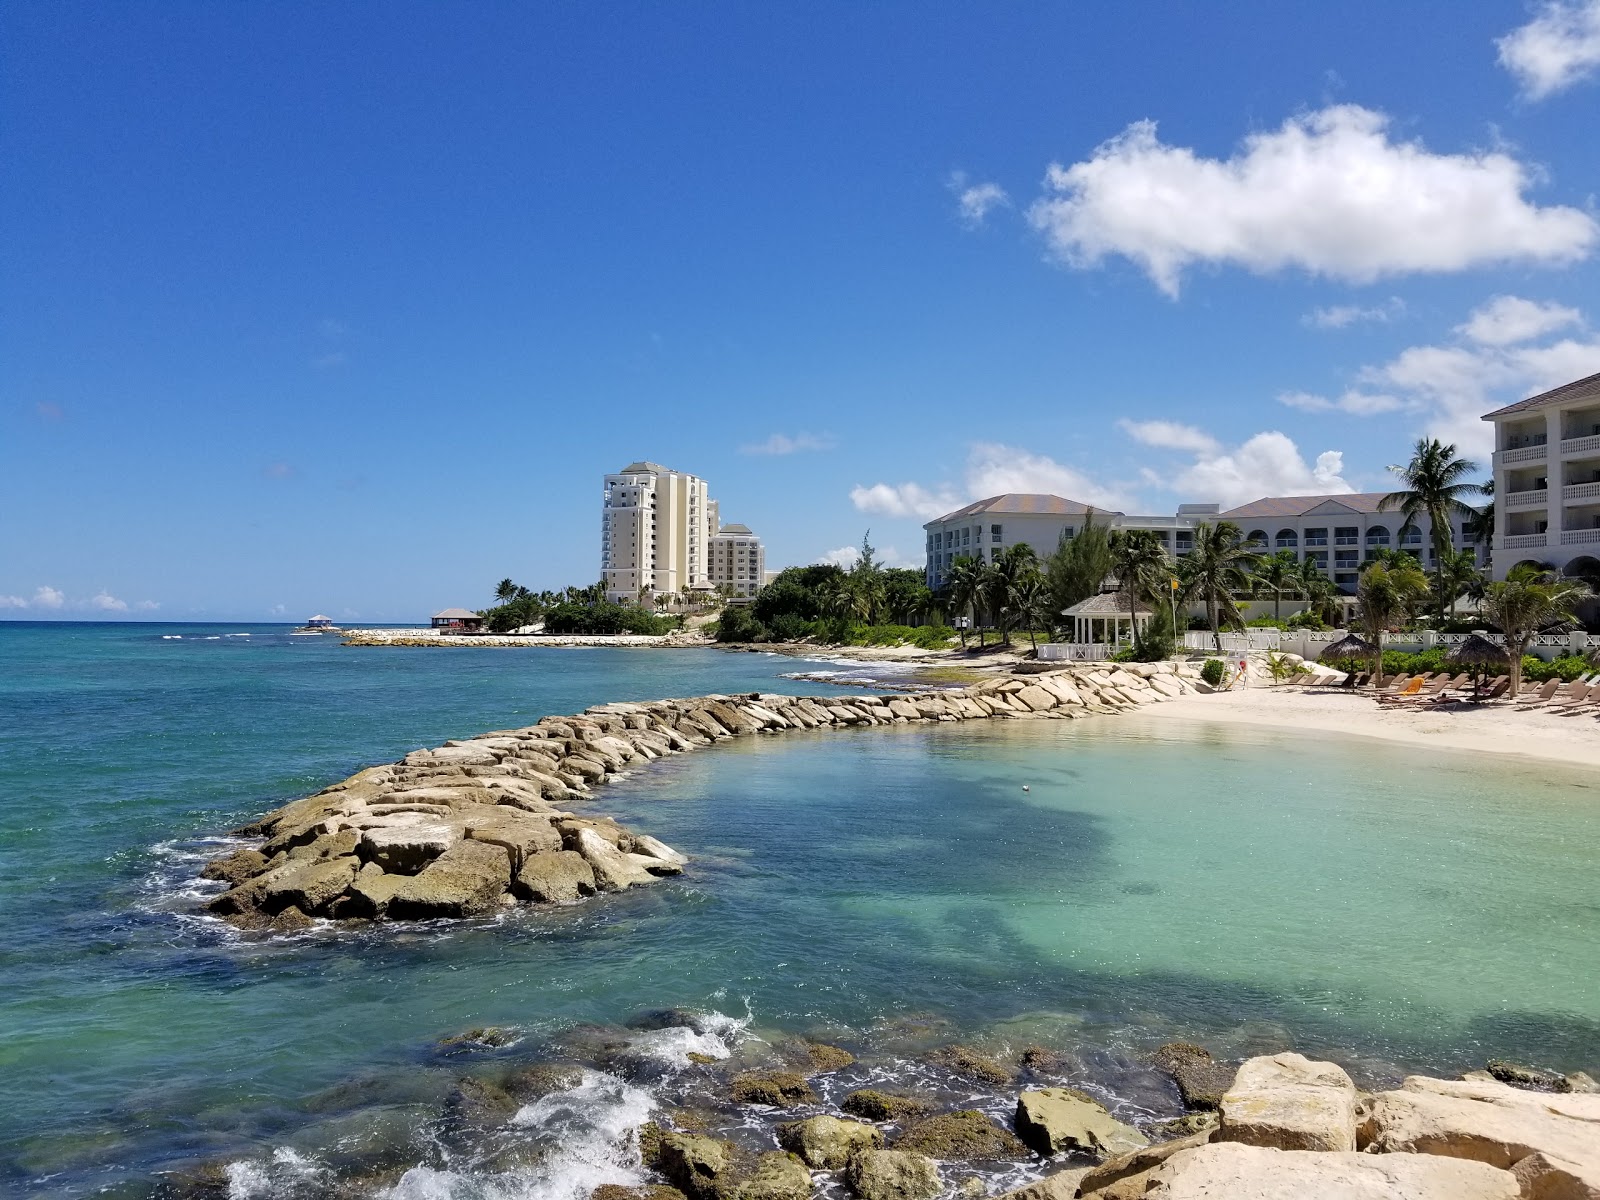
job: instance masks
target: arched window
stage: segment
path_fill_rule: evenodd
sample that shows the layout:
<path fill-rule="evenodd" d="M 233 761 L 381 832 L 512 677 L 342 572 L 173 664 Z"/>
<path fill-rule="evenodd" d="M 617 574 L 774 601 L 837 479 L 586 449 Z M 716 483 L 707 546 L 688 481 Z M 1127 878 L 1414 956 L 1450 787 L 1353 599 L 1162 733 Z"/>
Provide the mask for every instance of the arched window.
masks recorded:
<path fill-rule="evenodd" d="M 1268 534 L 1263 530 L 1258 529 L 1250 532 L 1246 540 L 1247 548 L 1254 550 L 1267 548 L 1268 542 Z"/>
<path fill-rule="evenodd" d="M 1400 546 L 1420 546 L 1422 541 L 1421 530 L 1413 524 L 1408 524 L 1399 531 L 1398 538 Z"/>
<path fill-rule="evenodd" d="M 1366 535 L 1366 545 L 1371 546 L 1386 546 L 1390 544 L 1390 532 L 1386 526 L 1376 525 L 1368 528 Z"/>
<path fill-rule="evenodd" d="M 1294 549 L 1298 547 L 1298 534 L 1296 530 L 1286 528 L 1278 531 L 1276 538 L 1276 547 L 1280 549 Z"/>

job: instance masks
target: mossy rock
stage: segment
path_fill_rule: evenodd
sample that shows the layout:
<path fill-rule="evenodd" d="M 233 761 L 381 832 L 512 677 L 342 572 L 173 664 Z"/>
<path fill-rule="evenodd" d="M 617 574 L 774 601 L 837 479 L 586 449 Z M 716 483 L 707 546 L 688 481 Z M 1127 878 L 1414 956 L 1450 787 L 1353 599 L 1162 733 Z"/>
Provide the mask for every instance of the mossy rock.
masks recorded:
<path fill-rule="evenodd" d="M 496 1026 L 484 1026 L 471 1029 L 439 1040 L 438 1047 L 443 1050 L 456 1052 L 499 1048 L 510 1045 L 520 1039 L 521 1034 L 513 1029 Z"/>
<path fill-rule="evenodd" d="M 686 1055 L 689 1062 L 698 1065 L 708 1065 L 713 1064 L 719 1061 L 715 1056 L 693 1051 L 689 1051 Z"/>
<path fill-rule="evenodd" d="M 794 1155 L 781 1151 L 762 1153 L 757 1159 L 753 1170 L 732 1182 L 717 1186 L 718 1200 L 810 1200 L 812 1190 L 810 1173 L 802 1162 Z"/>
<path fill-rule="evenodd" d="M 455 1121 L 475 1125 L 496 1124 L 516 1113 L 521 1106 L 517 1100 L 504 1089 L 489 1080 L 468 1076 L 459 1079 L 456 1086 L 446 1099 L 444 1107 L 447 1116 Z"/>
<path fill-rule="evenodd" d="M 816 1101 L 815 1095 L 803 1076 L 793 1071 L 750 1071 L 734 1076 L 730 1083 L 730 1096 L 735 1102 L 743 1104 L 759 1104 L 783 1108 Z"/>
<path fill-rule="evenodd" d="M 1158 1047 L 1151 1057 L 1154 1064 L 1172 1076 L 1185 1107 L 1194 1110 L 1215 1110 L 1219 1108 L 1222 1096 L 1231 1087 L 1237 1068 L 1216 1061 L 1206 1048 L 1186 1042 L 1171 1042 Z"/>
<path fill-rule="evenodd" d="M 1055 1072 L 1061 1070 L 1063 1065 L 1061 1056 L 1046 1047 L 1038 1045 L 1031 1045 L 1024 1048 L 1018 1057 L 1020 1067 L 1031 1072 Z"/>
<path fill-rule="evenodd" d="M 874 1089 L 860 1089 L 846 1096 L 840 1106 L 844 1112 L 876 1122 L 896 1122 L 925 1115 L 932 1107 L 924 1101 L 912 1097 L 885 1092 Z"/>
<path fill-rule="evenodd" d="M 848 1067 L 855 1062 L 855 1056 L 842 1048 L 827 1044 L 798 1039 L 780 1047 L 787 1058 L 808 1073 L 828 1073 Z"/>
<path fill-rule="evenodd" d="M 948 1161 L 1025 1159 L 1031 1156 L 1028 1149 L 1014 1134 L 1000 1126 L 985 1114 L 976 1110 L 963 1110 L 925 1118 L 910 1125 L 890 1143 L 892 1149 L 920 1153 L 935 1159 Z"/>
<path fill-rule="evenodd" d="M 553 1093 L 572 1089 L 580 1085 L 583 1079 L 583 1069 L 573 1064 L 553 1063 L 537 1063 L 511 1070 L 501 1079 L 500 1086 L 509 1094 L 523 1103 L 535 1101 Z"/>
<path fill-rule="evenodd" d="M 685 1194 L 677 1188 L 666 1185 L 649 1185 L 641 1187 L 630 1187 L 614 1184 L 602 1184 L 591 1193 L 590 1200 L 687 1200 Z"/>
<path fill-rule="evenodd" d="M 1201 1133 L 1208 1133 L 1219 1125 L 1217 1114 L 1211 1111 L 1196 1111 L 1187 1113 L 1179 1117 L 1157 1123 L 1147 1127 L 1146 1131 L 1153 1141 L 1161 1142 L 1189 1137 Z"/>
<path fill-rule="evenodd" d="M 966 1046 L 960 1045 L 949 1045 L 934 1052 L 929 1057 L 930 1061 L 967 1078 L 994 1086 L 1005 1086 L 1013 1081 L 1014 1073 L 994 1059 Z"/>

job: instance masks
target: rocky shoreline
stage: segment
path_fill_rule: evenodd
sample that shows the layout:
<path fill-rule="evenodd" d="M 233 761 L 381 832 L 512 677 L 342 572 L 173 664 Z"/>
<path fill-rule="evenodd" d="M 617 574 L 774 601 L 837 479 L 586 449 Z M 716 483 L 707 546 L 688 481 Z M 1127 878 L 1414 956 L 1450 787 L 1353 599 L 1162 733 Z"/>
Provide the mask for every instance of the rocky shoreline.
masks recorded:
<path fill-rule="evenodd" d="M 523 904 L 568 903 L 682 873 L 686 857 L 647 835 L 629 830 L 608 817 L 578 815 L 569 806 L 588 799 L 593 788 L 626 768 L 735 737 L 845 727 L 990 719 L 1071 719 L 1132 709 L 1192 692 L 1195 685 L 1171 662 L 1111 667 L 1077 665 L 1022 677 L 1000 676 L 957 690 L 872 695 L 796 696 L 763 693 L 596 705 L 575 716 L 548 716 L 528 727 L 496 731 L 409 754 L 396 763 L 365 769 L 315 795 L 287 804 L 234 833 L 260 842 L 208 863 L 203 877 L 231 885 L 207 908 L 241 928 L 294 931 L 319 918 L 334 920 L 465 918 Z"/>

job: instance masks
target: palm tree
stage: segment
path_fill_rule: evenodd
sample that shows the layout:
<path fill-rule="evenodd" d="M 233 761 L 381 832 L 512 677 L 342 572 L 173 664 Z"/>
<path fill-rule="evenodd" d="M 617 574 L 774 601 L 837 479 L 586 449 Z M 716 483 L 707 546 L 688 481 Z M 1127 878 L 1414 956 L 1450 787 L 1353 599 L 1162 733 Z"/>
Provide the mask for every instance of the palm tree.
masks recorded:
<path fill-rule="evenodd" d="M 1404 466 L 1391 465 L 1388 470 L 1399 478 L 1406 487 L 1382 498 L 1378 504 L 1379 511 L 1398 509 L 1405 524 L 1413 524 L 1423 516 L 1429 520 L 1435 567 L 1436 594 L 1442 597 L 1445 590 L 1442 573 L 1445 555 L 1453 546 L 1453 519 L 1458 516 L 1475 516 L 1475 511 L 1464 501 L 1466 496 L 1482 494 L 1483 485 L 1467 480 L 1480 469 L 1475 462 L 1456 456 L 1457 447 L 1434 438 L 1422 438 L 1416 442 L 1411 460 Z"/>
<path fill-rule="evenodd" d="M 1243 622 L 1234 595 L 1249 590 L 1251 573 L 1258 557 L 1244 546 L 1242 529 L 1232 521 L 1223 520 L 1213 524 L 1202 522 L 1195 528 L 1193 550 L 1180 562 L 1180 575 L 1184 584 L 1184 599 L 1197 595 L 1203 600 L 1214 637 L 1216 652 L 1222 653 L 1220 634 L 1223 624 L 1242 629 Z"/>
<path fill-rule="evenodd" d="M 496 586 L 494 594 L 496 599 L 502 604 L 508 603 L 517 598 L 518 586 L 509 577 L 504 579 Z"/>
<path fill-rule="evenodd" d="M 1052 624 L 1053 610 L 1052 593 L 1044 575 L 1036 565 L 1031 565 L 1022 572 L 1014 586 L 1013 608 L 1026 624 L 1029 633 L 1031 646 L 1036 658 L 1038 648 L 1036 629 L 1042 625 L 1048 630 Z"/>
<path fill-rule="evenodd" d="M 1442 611 L 1447 607 L 1450 617 L 1454 618 L 1457 601 L 1479 575 L 1476 553 L 1472 550 L 1449 550 L 1438 564 L 1437 581 L 1446 590 L 1435 597 Z"/>
<path fill-rule="evenodd" d="M 1293 551 L 1285 549 L 1270 555 L 1261 557 L 1255 565 L 1253 575 L 1255 582 L 1263 589 L 1271 592 L 1274 600 L 1274 620 L 1279 622 L 1281 613 L 1280 604 L 1283 591 L 1287 588 L 1297 588 L 1301 580 L 1300 563 Z"/>
<path fill-rule="evenodd" d="M 952 605 L 956 614 L 970 617 L 974 626 L 978 624 L 977 615 L 982 596 L 985 570 L 971 557 L 962 555 L 955 558 L 950 567 L 947 579 Z M 966 629 L 962 628 L 961 633 L 963 649 L 966 645 Z M 980 649 L 983 645 L 983 630 L 979 625 Z"/>
<path fill-rule="evenodd" d="M 1382 677 L 1382 640 L 1387 629 L 1404 622 L 1427 597 L 1429 590 L 1427 578 L 1417 563 L 1404 555 L 1406 561 L 1391 566 L 1381 562 L 1372 563 L 1360 576 L 1357 593 L 1359 607 L 1356 622 L 1373 648 L 1372 682 L 1376 689 Z"/>
<path fill-rule="evenodd" d="M 1520 565 L 1511 569 L 1506 580 L 1488 584 L 1481 608 L 1483 615 L 1501 630 L 1509 657 L 1510 695 L 1516 697 L 1521 685 L 1522 660 L 1533 637 L 1547 625 L 1574 619 L 1574 607 L 1592 593 L 1587 585 L 1529 565 Z"/>
<path fill-rule="evenodd" d="M 1138 604 L 1159 595 L 1171 577 L 1171 563 L 1164 543 L 1152 530 L 1117 530 L 1111 535 L 1110 544 L 1113 571 L 1117 578 L 1119 595 L 1129 608 L 1131 628 L 1136 645 L 1141 641 L 1137 619 Z"/>
<path fill-rule="evenodd" d="M 1031 545 L 1019 542 L 998 553 L 988 571 L 986 591 L 990 611 L 997 616 L 1003 644 L 1009 645 L 1009 634 L 1012 620 L 1017 613 L 1019 584 L 1028 573 L 1037 573 L 1037 556 Z"/>
<path fill-rule="evenodd" d="M 1314 558 L 1307 558 L 1299 564 L 1298 576 L 1295 582 L 1295 590 L 1307 600 L 1309 609 L 1321 620 L 1331 624 L 1339 616 L 1333 598 L 1338 594 L 1338 590 Z"/>

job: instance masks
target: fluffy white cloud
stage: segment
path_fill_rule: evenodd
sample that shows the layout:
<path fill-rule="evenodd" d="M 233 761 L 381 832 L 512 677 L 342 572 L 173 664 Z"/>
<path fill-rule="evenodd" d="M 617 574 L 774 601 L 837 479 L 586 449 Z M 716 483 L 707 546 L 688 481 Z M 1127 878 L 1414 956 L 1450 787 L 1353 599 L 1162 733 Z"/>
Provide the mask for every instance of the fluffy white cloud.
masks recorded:
<path fill-rule="evenodd" d="M 1471 340 L 1486 345 L 1503 346 L 1537 339 L 1562 329 L 1582 324 L 1582 315 L 1578 310 L 1551 302 L 1541 303 L 1514 296 L 1503 295 L 1494 297 L 1473 311 L 1466 322 L 1456 327 L 1456 331 Z"/>
<path fill-rule="evenodd" d="M 1406 305 L 1399 297 L 1392 297 L 1384 304 L 1364 307 L 1359 305 L 1339 305 L 1316 308 L 1302 318 L 1302 324 L 1312 328 L 1331 329 L 1342 329 L 1358 323 L 1388 323 L 1404 314 Z"/>
<path fill-rule="evenodd" d="M 997 207 L 1009 206 L 1010 198 L 1001 186 L 994 182 L 970 183 L 965 172 L 957 171 L 952 173 L 947 182 L 949 189 L 956 194 L 959 214 L 962 222 L 970 228 L 981 227 L 989 213 Z"/>
<path fill-rule="evenodd" d="M 1277 397 L 1278 401 L 1288 407 L 1310 412 L 1341 412 L 1358 416 L 1368 416 L 1397 411 L 1414 406 L 1411 402 L 1383 393 L 1369 393 L 1352 389 L 1333 399 L 1316 394 L 1299 391 L 1284 392 Z"/>
<path fill-rule="evenodd" d="M 1288 119 L 1279 130 L 1251 135 L 1230 159 L 1211 159 L 1159 141 L 1154 121 L 1137 122 L 1072 166 L 1051 165 L 1044 180 L 1046 192 L 1029 210 L 1029 218 L 1063 262 L 1089 268 L 1116 254 L 1136 262 L 1162 291 L 1176 297 L 1184 270 L 1195 264 L 1237 265 L 1260 274 L 1290 268 L 1358 283 L 1405 272 L 1454 271 L 1493 263 L 1556 264 L 1583 258 L 1600 235 L 1596 219 L 1574 207 L 1538 207 L 1523 197 L 1534 173 L 1501 150 L 1441 156 L 1414 142 L 1391 141 L 1385 114 L 1344 104 Z"/>
<path fill-rule="evenodd" d="M 1600 0 L 1546 0 L 1532 21 L 1496 41 L 1500 63 L 1515 76 L 1527 98 L 1538 100 L 1564 89 L 1596 73 L 1600 66 Z"/>
<path fill-rule="evenodd" d="M 15 595 L 0 595 L 0 609 L 36 609 L 48 611 L 61 610 L 66 604 L 66 597 L 62 591 L 46 585 L 41 585 L 35 591 L 31 598 Z"/>
<path fill-rule="evenodd" d="M 831 550 L 820 556 L 816 561 L 820 563 L 836 565 L 847 570 L 853 567 L 861 555 L 859 546 L 850 545 Z M 874 547 L 875 559 L 881 566 L 894 567 L 921 567 L 924 561 L 920 559 L 913 560 L 904 557 L 896 547 L 888 546 L 882 548 Z"/>
<path fill-rule="evenodd" d="M 1197 428 L 1179 423 L 1160 420 L 1134 421 L 1123 419 L 1117 424 L 1126 434 L 1142 444 L 1159 448 L 1185 450 L 1201 453 L 1214 452 L 1219 446 L 1214 438 Z"/>
<path fill-rule="evenodd" d="M 70 600 L 61 590 L 48 586 L 39 586 L 30 598 L 8 594 L 0 595 L 0 610 L 24 610 L 29 609 L 52 612 L 64 610 L 99 612 L 128 612 L 131 606 L 102 589 L 88 600 Z M 160 607 L 159 603 L 146 600 L 131 607 L 139 611 L 154 611 Z"/>
<path fill-rule="evenodd" d="M 1083 473 L 1043 455 L 997 443 L 981 442 L 970 445 L 962 486 L 943 484 L 930 488 L 916 483 L 859 485 L 850 492 L 852 502 L 860 511 L 931 520 L 975 500 L 1008 493 L 1051 493 L 1108 509 L 1118 509 L 1128 501 L 1125 491 L 1103 485 Z"/>
<path fill-rule="evenodd" d="M 1329 450 L 1318 455 L 1314 463 L 1308 464 L 1293 440 L 1279 431 L 1260 432 L 1235 448 L 1227 449 L 1215 443 L 1208 449 L 1196 452 L 1193 463 L 1176 471 L 1163 473 L 1147 469 L 1144 478 L 1153 486 L 1192 498 L 1219 502 L 1225 508 L 1266 496 L 1337 494 L 1354 492 L 1354 488 L 1342 477 L 1342 452 Z"/>
<path fill-rule="evenodd" d="M 89 600 L 88 607 L 95 610 L 109 612 L 126 612 L 129 607 L 127 603 L 102 590 Z"/>
<path fill-rule="evenodd" d="M 750 455 L 770 455 L 779 456 L 808 451 L 821 451 L 831 449 L 837 444 L 831 436 L 801 432 L 791 436 L 776 432 L 763 442 L 741 446 L 740 453 Z"/>

